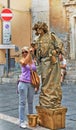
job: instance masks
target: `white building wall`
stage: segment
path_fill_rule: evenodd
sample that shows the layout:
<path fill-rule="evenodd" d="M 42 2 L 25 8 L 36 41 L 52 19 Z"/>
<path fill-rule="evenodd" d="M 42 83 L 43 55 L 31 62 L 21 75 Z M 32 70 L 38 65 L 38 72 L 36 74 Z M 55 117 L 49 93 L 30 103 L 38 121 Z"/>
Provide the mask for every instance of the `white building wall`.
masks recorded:
<path fill-rule="evenodd" d="M 31 9 L 32 15 L 32 26 L 37 22 L 39 21 L 44 22 L 46 22 L 49 27 L 49 0 L 32 0 L 32 5 Z M 34 32 L 32 38 L 33 36 L 33 40 L 35 36 L 34 37 Z"/>
<path fill-rule="evenodd" d="M 76 59 L 76 11 L 74 11 L 70 18 L 70 26 L 71 30 L 70 37 L 70 55 L 71 59 Z"/>

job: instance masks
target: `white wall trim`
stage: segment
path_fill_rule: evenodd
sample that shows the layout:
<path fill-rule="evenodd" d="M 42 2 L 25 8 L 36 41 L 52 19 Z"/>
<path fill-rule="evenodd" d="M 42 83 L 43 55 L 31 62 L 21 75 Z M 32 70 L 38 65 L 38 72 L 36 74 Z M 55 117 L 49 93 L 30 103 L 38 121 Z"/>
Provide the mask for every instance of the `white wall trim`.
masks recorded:
<path fill-rule="evenodd" d="M 70 25 L 71 29 L 70 38 L 70 55 L 71 59 L 76 59 L 76 48 L 75 37 L 75 33 L 74 35 L 75 31 L 75 22 L 76 14 L 73 14 L 70 19 Z"/>

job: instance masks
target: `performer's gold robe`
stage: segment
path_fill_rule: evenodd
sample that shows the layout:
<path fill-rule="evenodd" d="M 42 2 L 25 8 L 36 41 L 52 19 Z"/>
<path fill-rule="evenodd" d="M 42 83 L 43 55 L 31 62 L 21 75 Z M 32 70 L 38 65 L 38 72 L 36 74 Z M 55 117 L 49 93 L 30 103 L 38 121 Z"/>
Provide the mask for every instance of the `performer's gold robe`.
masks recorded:
<path fill-rule="evenodd" d="M 55 108 L 60 107 L 62 98 L 62 93 L 60 79 L 61 74 L 60 71 L 61 71 L 60 68 L 60 64 L 58 56 L 60 51 L 62 52 L 63 50 L 63 46 L 61 40 L 57 38 L 58 37 L 53 34 L 45 33 L 43 36 L 38 38 L 36 42 L 37 42 L 36 47 L 37 45 L 37 58 L 39 58 L 41 66 L 41 72 L 42 82 L 41 91 L 40 95 L 39 100 L 40 105 L 47 108 Z"/>

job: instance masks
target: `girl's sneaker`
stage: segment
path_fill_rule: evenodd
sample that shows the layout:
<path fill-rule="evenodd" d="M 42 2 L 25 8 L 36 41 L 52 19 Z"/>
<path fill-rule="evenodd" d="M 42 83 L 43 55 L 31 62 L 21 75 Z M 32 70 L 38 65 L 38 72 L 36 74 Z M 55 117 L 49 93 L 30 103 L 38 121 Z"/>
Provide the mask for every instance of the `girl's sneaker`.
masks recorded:
<path fill-rule="evenodd" d="M 25 129 L 27 127 L 25 123 L 21 123 L 20 126 L 21 128 Z"/>

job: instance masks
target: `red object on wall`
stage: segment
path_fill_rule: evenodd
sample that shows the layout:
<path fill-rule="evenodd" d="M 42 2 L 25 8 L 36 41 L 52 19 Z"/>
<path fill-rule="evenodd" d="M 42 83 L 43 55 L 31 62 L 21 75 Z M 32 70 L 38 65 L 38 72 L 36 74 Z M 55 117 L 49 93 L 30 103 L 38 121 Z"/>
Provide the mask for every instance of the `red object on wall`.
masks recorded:
<path fill-rule="evenodd" d="M 4 21 L 9 21 L 13 18 L 13 14 L 11 10 L 8 8 L 4 8 L 1 13 L 1 19 Z"/>

